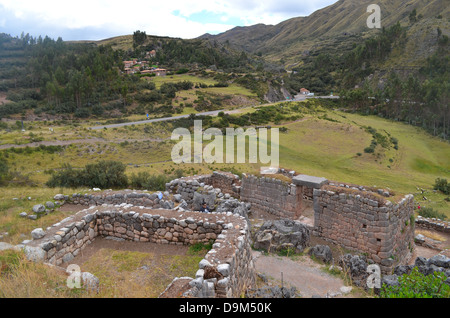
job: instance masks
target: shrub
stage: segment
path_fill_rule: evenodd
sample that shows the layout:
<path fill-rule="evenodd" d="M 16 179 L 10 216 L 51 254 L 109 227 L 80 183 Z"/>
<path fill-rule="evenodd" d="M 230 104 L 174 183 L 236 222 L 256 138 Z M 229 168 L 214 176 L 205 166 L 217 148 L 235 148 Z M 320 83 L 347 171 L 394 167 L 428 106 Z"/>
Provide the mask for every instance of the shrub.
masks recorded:
<path fill-rule="evenodd" d="M 399 277 L 399 286 L 393 286 L 387 287 L 385 284 L 380 291 L 380 298 L 446 298 L 450 297 L 450 286 L 445 283 L 447 279 L 446 275 L 441 272 L 434 272 L 433 274 L 426 276 L 418 271 L 416 266 L 409 275 L 406 274 Z"/>
<path fill-rule="evenodd" d="M 420 216 L 428 218 L 435 218 L 443 220 L 444 220 L 448 217 L 445 214 L 441 213 L 438 211 L 428 207 L 423 207 L 418 212 Z"/>
<path fill-rule="evenodd" d="M 49 181 L 47 181 L 46 185 L 53 188 L 56 187 L 61 187 L 76 188 L 82 186 L 83 181 L 82 170 L 74 170 L 70 164 L 64 164 L 59 171 L 53 173 Z"/>
<path fill-rule="evenodd" d="M 125 173 L 126 165 L 120 162 L 114 161 L 101 161 L 95 164 L 90 164 L 86 166 L 83 172 L 84 180 L 85 185 L 92 187 L 105 188 L 122 188 L 127 187 L 128 183 L 128 179 Z"/>
<path fill-rule="evenodd" d="M 75 188 L 83 186 L 103 188 L 123 188 L 128 186 L 128 179 L 125 173 L 126 166 L 123 163 L 115 161 L 101 161 L 95 164 L 89 164 L 84 169 L 76 170 L 71 167 L 70 164 L 65 164 L 60 171 L 54 173 L 46 185 L 50 187 L 66 187 Z"/>
<path fill-rule="evenodd" d="M 449 193 L 450 195 L 450 185 L 447 181 L 446 179 L 437 178 L 435 182 L 434 189 L 435 190 L 441 191 L 443 193 L 448 195 Z"/>
<path fill-rule="evenodd" d="M 9 168 L 6 159 L 5 159 L 2 157 L 0 157 L 0 185 L 1 185 L 7 180 L 8 176 Z"/>
<path fill-rule="evenodd" d="M 75 110 L 74 115 L 75 117 L 80 118 L 88 118 L 90 115 L 90 110 L 87 108 L 79 108 Z"/>
<path fill-rule="evenodd" d="M 166 183 L 170 182 L 174 177 L 170 175 L 160 174 L 162 175 L 152 175 L 147 172 L 140 172 L 136 175 L 133 173 L 131 177 L 131 183 L 130 181 L 131 186 L 135 189 L 143 189 L 155 191 L 164 191 Z"/>

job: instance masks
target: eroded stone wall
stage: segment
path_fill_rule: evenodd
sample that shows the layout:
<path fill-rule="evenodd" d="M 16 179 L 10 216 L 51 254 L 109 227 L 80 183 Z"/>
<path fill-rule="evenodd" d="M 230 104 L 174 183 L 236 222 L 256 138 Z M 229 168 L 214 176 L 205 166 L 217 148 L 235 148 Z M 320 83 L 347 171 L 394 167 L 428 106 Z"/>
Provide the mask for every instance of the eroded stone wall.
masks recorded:
<path fill-rule="evenodd" d="M 213 249 L 208 252 L 204 260 L 200 262 L 196 278 L 191 279 L 185 297 L 239 297 L 247 287 L 254 288 L 256 271 L 251 256 L 250 233 L 247 222 L 245 218 L 229 212 L 217 213 L 180 212 L 171 210 L 152 210 L 142 206 L 138 207 L 127 204 L 115 205 L 94 206 L 82 211 L 48 229 L 46 235 L 29 243 L 25 247 L 34 260 L 48 263 L 58 266 L 71 261 L 88 245 L 98 236 L 113 237 L 140 242 L 153 242 L 159 244 L 168 244 L 187 245 L 214 240 Z M 220 274 L 214 277 L 207 277 L 206 273 L 215 272 Z"/>
<path fill-rule="evenodd" d="M 296 217 L 300 216 L 302 205 L 302 197 L 301 188 L 296 186 L 293 184 L 278 179 L 265 177 L 259 178 L 251 175 L 243 177 L 240 197 L 241 201 L 248 202 L 252 205 L 251 211 L 260 211 L 269 213 L 280 217 L 293 219 Z"/>
<path fill-rule="evenodd" d="M 424 229 L 433 230 L 446 233 L 450 233 L 450 222 L 441 220 L 434 218 L 425 218 L 419 215 L 416 219 L 416 226 Z"/>
<path fill-rule="evenodd" d="M 318 235 L 334 242 L 345 248 L 357 251 L 366 254 L 368 258 L 379 264 L 383 273 L 390 273 L 396 265 L 406 263 L 411 256 L 414 249 L 414 199 L 412 195 L 407 196 L 398 202 L 394 203 L 374 194 L 358 190 L 332 186 L 324 186 L 323 188 L 314 190 L 315 230 Z"/>

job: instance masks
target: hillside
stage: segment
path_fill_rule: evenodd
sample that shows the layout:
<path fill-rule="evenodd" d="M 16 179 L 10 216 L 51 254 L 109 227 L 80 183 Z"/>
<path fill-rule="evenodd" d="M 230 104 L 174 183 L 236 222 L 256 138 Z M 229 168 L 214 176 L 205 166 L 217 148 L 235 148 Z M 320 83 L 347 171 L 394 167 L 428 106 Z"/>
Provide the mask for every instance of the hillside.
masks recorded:
<path fill-rule="evenodd" d="M 306 17 L 293 18 L 275 25 L 266 25 L 262 24 L 246 27 L 237 27 L 218 35 L 204 35 L 200 38 L 212 39 L 222 42 L 227 42 L 234 47 L 253 53 L 259 53 L 271 61 L 285 61 L 284 65 L 294 64 L 295 60 L 327 46 L 334 48 L 341 42 L 355 42 L 355 39 L 363 38 L 379 32 L 378 30 L 371 30 L 367 28 L 366 21 L 370 13 L 367 13 L 367 6 L 374 2 L 369 0 L 358 1 L 352 0 L 340 0 L 333 4 L 317 11 Z M 440 27 L 444 32 L 449 33 L 448 21 L 444 18 L 438 20 L 437 16 L 448 16 L 450 7 L 445 5 L 443 0 L 426 1 L 422 0 L 396 1 L 383 0 L 376 3 L 380 5 L 382 17 L 382 26 L 387 28 L 399 22 L 403 25 L 409 25 L 409 14 L 415 9 L 422 23 L 420 27 L 412 30 L 411 35 L 424 32 L 429 32 L 431 28 Z M 415 41 L 419 48 L 429 44 L 425 42 Z"/>
<path fill-rule="evenodd" d="M 29 120 L 38 119 L 77 119 L 90 117 L 105 118 L 149 114 L 153 116 L 168 115 L 176 113 L 210 110 L 259 103 L 255 92 L 229 81 L 222 74 L 236 73 L 243 74 L 253 72 L 263 60 L 257 57 L 252 57 L 221 44 L 199 39 L 187 40 L 166 37 L 148 36 L 144 32 L 136 31 L 133 35 L 121 36 L 100 41 L 64 41 L 60 38 L 56 41 L 47 37 L 34 38 L 23 34 L 20 38 L 1 33 L 0 42 L 0 118 L 21 119 Z M 164 69 L 164 76 L 156 76 L 152 69 Z M 165 75 L 174 80 L 165 81 Z M 190 76 L 180 76 L 190 71 Z"/>

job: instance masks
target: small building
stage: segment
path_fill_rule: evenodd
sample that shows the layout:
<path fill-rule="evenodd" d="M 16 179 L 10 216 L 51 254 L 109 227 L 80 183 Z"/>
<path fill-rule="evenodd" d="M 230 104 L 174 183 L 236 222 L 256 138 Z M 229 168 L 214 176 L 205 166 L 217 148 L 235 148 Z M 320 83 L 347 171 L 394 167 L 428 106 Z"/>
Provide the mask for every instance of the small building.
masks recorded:
<path fill-rule="evenodd" d="M 147 58 L 151 57 L 155 57 L 156 55 L 156 51 L 154 50 L 152 50 L 148 52 L 147 51 L 146 56 Z"/>
<path fill-rule="evenodd" d="M 155 76 L 165 76 L 167 72 L 167 70 L 162 68 L 152 68 L 152 69 L 141 71 L 141 74 L 155 74 Z"/>
<path fill-rule="evenodd" d="M 129 61 L 123 61 L 124 67 L 125 68 L 132 68 L 133 66 L 133 65 L 137 64 L 137 60 L 131 60 Z"/>
<path fill-rule="evenodd" d="M 301 88 L 300 90 L 300 94 L 305 95 L 311 94 L 310 93 L 310 91 L 305 88 Z"/>
<path fill-rule="evenodd" d="M 167 70 L 162 68 L 157 68 L 153 71 L 155 71 L 156 76 L 166 76 Z"/>

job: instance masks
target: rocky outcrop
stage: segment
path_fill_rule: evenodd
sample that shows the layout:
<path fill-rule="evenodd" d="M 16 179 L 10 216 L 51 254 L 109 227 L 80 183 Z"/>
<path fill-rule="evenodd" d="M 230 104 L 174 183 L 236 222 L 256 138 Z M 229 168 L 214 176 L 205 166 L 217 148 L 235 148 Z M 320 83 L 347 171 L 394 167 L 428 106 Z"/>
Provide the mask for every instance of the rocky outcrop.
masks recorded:
<path fill-rule="evenodd" d="M 309 254 L 310 255 L 324 263 L 331 263 L 332 259 L 332 253 L 330 247 L 326 245 L 317 245 L 310 249 Z"/>
<path fill-rule="evenodd" d="M 305 248 L 309 246 L 310 238 L 310 231 L 307 226 L 297 221 L 285 219 L 284 220 L 268 221 L 264 223 L 256 233 L 254 239 L 254 248 L 264 250 L 270 252 L 274 252 L 286 249 L 291 249 L 298 253 L 303 252 Z"/>
<path fill-rule="evenodd" d="M 391 286 L 399 286 L 399 278 L 403 275 L 410 275 L 414 268 L 418 268 L 418 272 L 426 276 L 431 275 L 436 272 L 439 273 L 444 273 L 447 278 L 448 279 L 444 282 L 448 285 L 450 285 L 450 258 L 443 255 L 436 255 L 429 259 L 422 257 L 418 257 L 415 261 L 415 265 L 401 265 L 396 267 L 393 275 L 384 276 L 382 280 L 382 285 Z"/>
<path fill-rule="evenodd" d="M 358 255 L 346 254 L 339 259 L 339 264 L 343 269 L 350 277 L 352 281 L 355 286 L 363 287 L 363 288 L 367 287 L 367 279 L 369 275 L 367 271 L 368 264 L 366 257 Z"/>

